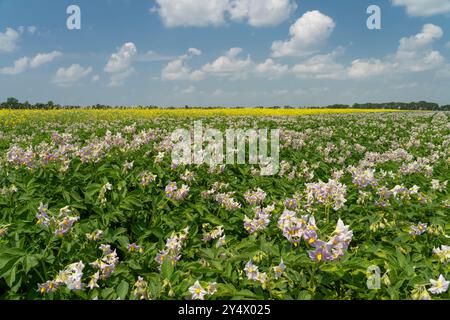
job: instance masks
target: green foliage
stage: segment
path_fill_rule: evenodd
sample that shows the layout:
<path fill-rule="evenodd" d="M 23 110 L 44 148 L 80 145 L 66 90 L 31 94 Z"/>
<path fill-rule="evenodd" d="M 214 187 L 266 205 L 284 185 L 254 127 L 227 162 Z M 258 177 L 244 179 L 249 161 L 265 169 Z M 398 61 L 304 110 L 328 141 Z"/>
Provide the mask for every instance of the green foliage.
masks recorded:
<path fill-rule="evenodd" d="M 223 118 L 203 120 L 205 124 L 224 130 L 232 126 L 283 128 L 289 139 L 282 139 L 281 159 L 291 165 L 285 173 L 273 176 L 255 175 L 256 165 L 227 165 L 223 172 L 210 172 L 208 166 L 182 165 L 172 169 L 169 152 L 160 162 L 155 161 L 162 139 L 173 129 L 191 125 L 190 119 L 159 118 L 152 120 L 134 117 L 109 121 L 95 119 L 89 124 L 77 120 L 75 115 L 42 121 L 34 120 L 0 129 L 0 244 L 0 299 L 137 299 L 135 283 L 141 276 L 148 285 L 145 289 L 150 299 L 191 299 L 189 288 L 198 280 L 204 288 L 210 283 L 217 282 L 217 291 L 207 299 L 409 299 L 416 286 L 429 286 L 430 279 L 437 279 L 441 273 L 449 279 L 449 265 L 439 260 L 432 249 L 449 244 L 450 227 L 448 202 L 450 193 L 449 184 L 433 190 L 431 183 L 433 179 L 442 183 L 449 178 L 448 118 L 445 114 L 422 113 L 418 114 L 380 115 L 315 116 L 300 118 Z M 326 208 L 317 205 L 310 209 L 318 221 L 319 235 L 325 237 L 332 233 L 339 218 L 353 230 L 353 238 L 342 259 L 317 263 L 307 255 L 311 247 L 303 241 L 296 247 L 287 240 L 277 226 L 286 199 L 305 191 L 305 183 L 330 179 L 337 170 L 344 170 L 339 181 L 347 186 L 346 203 L 342 209 L 329 212 L 330 223 L 324 222 Z M 80 155 L 70 158 L 67 165 L 62 161 L 38 163 L 32 169 L 6 161 L 8 151 L 14 143 L 24 148 L 32 144 L 36 153 L 54 149 L 53 132 L 69 134 L 67 144 L 79 150 L 86 145 L 103 140 L 108 129 L 114 137 L 119 132 L 126 144 L 111 147 L 92 161 L 82 162 Z M 250 235 L 243 227 L 244 215 L 253 216 L 254 212 L 244 199 L 244 193 L 258 187 L 267 192 L 264 205 L 276 205 L 269 226 L 261 232 Z M 372 163 L 376 173 L 377 185 L 358 188 L 347 168 L 361 164 L 369 151 L 380 155 L 400 149 L 411 155 L 411 159 L 391 157 L 387 160 Z M 80 218 L 62 237 L 55 237 L 52 229 L 36 224 L 39 205 L 42 201 L 53 215 L 66 206 Z M 82 281 L 85 286 L 82 291 L 70 290 L 64 284 L 53 292 L 42 294 L 38 292 L 39 285 L 56 278 L 61 270 L 78 261 L 84 262 Z M 109 244 L 119 260 L 110 276 L 98 280 L 98 288 L 88 288 L 89 279 L 99 270 L 91 264 L 102 257 L 100 244 Z M 179 261 L 173 264 L 168 259 L 161 265 L 154 259 L 165 246 L 169 237 L 187 227 L 189 231 L 180 253 Z M 217 182 L 229 184 L 222 192 L 235 192 L 234 197 L 243 207 L 231 212 L 203 194 Z M 392 197 L 385 206 L 379 205 L 378 188 L 384 186 L 390 190 L 401 184 L 410 189 L 416 184 L 426 201 L 422 202 L 415 194 L 406 199 Z M 189 184 L 189 195 L 182 201 L 168 200 L 164 189 L 170 181 Z M 216 247 L 217 240 L 208 243 L 202 240 L 206 224 L 211 228 L 223 226 L 226 242 L 222 247 Z M 245 264 L 250 260 L 269 276 L 265 285 L 248 279 L 244 270 Z M 431 175 L 423 171 L 404 174 L 401 167 L 418 159 L 427 159 L 426 164 L 432 167 Z M 378 265 L 382 276 L 380 289 L 371 290 L 367 286 L 367 269 Z M 154 129 L 155 137 L 135 148 L 130 147 L 139 132 Z M 409 236 L 410 226 L 426 222 L 429 231 L 415 237 Z M 287 269 L 277 280 L 274 276 L 273 269 L 282 259 Z M 140 183 L 145 170 L 158 176 L 146 186 Z M 191 183 L 180 180 L 186 169 L 196 174 Z M 94 233 L 102 229 L 103 234 L 99 239 L 91 240 L 85 235 Z M 141 247 L 143 251 L 131 252 L 128 246 L 133 243 Z M 307 214 L 304 196 L 298 214 Z M 448 292 L 432 298 L 449 299 Z M 136 133 L 124 130 L 127 125 L 133 127 Z M 125 162 L 133 164 L 132 168 L 124 169 Z M 17 104 L 16 100 L 8 100 L 8 105 Z M 362 199 L 361 192 L 367 193 L 367 199 Z M 293 178 L 288 176 L 295 169 Z"/>

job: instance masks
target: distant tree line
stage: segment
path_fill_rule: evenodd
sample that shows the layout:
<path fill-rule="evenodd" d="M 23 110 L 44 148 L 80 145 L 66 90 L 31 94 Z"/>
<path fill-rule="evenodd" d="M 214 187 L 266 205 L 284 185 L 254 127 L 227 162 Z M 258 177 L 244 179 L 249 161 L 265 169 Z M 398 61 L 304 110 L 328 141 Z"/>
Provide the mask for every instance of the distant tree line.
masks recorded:
<path fill-rule="evenodd" d="M 384 109 L 390 109 L 411 110 L 430 110 L 437 111 L 441 110 L 446 111 L 450 111 L 450 105 L 441 105 L 434 103 L 423 101 L 413 102 L 408 103 L 400 102 L 378 103 L 374 103 L 354 104 L 351 108 Z"/>
<path fill-rule="evenodd" d="M 52 101 L 48 101 L 47 103 L 38 103 L 32 104 L 27 101 L 23 102 L 19 102 L 19 100 L 12 97 L 3 102 L 0 105 L 0 109 L 19 109 L 42 110 L 70 109 L 98 109 L 129 108 L 131 107 L 119 106 L 119 107 L 100 104 L 93 105 L 89 106 L 69 105 L 63 105 L 57 104 Z M 159 106 L 133 106 L 133 108 L 152 109 L 157 109 Z"/>
<path fill-rule="evenodd" d="M 345 109 L 388 109 L 413 110 L 450 111 L 450 105 L 441 105 L 434 103 L 423 101 L 413 102 L 408 103 L 402 102 L 376 103 L 356 103 L 352 105 L 342 104 L 337 104 L 319 107 L 318 106 L 308 107 L 307 108 L 322 108 Z M 52 101 L 48 101 L 47 103 L 36 103 L 32 104 L 27 101 L 21 103 L 18 99 L 11 97 L 0 104 L 0 109 L 22 109 L 41 110 L 64 109 L 77 109 L 81 108 L 86 109 L 124 109 L 133 107 L 139 109 L 159 109 L 160 107 L 152 105 L 146 106 L 113 106 L 98 104 L 89 106 L 67 105 L 63 105 L 57 104 Z M 285 109 L 291 109 L 306 108 L 286 105 L 284 106 L 278 106 L 268 107 L 256 106 L 256 108 Z M 219 106 L 213 106 L 205 107 L 195 106 L 195 108 L 209 109 L 222 108 Z M 176 107 L 164 107 L 163 109 L 176 109 Z M 237 106 L 233 108 L 245 108 L 243 107 Z M 184 108 L 190 108 L 187 104 Z"/>

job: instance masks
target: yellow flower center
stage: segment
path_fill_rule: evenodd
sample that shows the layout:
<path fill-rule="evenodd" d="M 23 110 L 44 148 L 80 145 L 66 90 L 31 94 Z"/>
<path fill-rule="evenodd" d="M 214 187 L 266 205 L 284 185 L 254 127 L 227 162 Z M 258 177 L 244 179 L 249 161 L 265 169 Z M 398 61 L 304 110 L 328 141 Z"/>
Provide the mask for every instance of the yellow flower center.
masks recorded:
<path fill-rule="evenodd" d="M 317 254 L 317 260 L 320 261 L 322 260 L 322 254 L 318 253 L 320 254 Z"/>

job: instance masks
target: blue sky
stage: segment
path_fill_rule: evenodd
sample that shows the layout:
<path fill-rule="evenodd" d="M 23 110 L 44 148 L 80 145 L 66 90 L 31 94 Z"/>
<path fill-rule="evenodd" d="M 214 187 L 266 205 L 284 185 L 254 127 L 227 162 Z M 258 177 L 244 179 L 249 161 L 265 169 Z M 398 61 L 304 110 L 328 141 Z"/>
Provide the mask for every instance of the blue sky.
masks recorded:
<path fill-rule="evenodd" d="M 311 0 L 100 0 L 93 1 L 0 0 L 0 101 L 12 96 L 32 102 L 54 101 L 63 104 L 160 105 L 164 106 L 205 105 L 221 106 L 286 105 L 303 106 L 342 103 L 428 100 L 444 104 L 450 104 L 450 0 L 351 0 L 345 1 Z M 69 30 L 66 26 L 68 5 L 78 5 L 81 10 L 81 30 Z M 366 25 L 368 5 L 378 5 L 381 10 L 381 30 L 369 30 Z"/>

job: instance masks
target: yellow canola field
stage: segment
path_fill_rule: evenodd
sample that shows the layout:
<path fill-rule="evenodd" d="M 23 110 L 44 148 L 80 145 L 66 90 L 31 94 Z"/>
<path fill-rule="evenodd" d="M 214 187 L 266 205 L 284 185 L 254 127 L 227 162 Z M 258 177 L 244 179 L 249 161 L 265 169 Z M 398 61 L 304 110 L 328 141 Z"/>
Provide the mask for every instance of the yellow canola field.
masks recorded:
<path fill-rule="evenodd" d="M 14 126 L 32 120 L 44 120 L 48 121 L 57 120 L 83 121 L 90 120 L 105 120 L 112 121 L 122 119 L 169 117 L 203 117 L 226 116 L 239 116 L 284 117 L 290 116 L 290 117 L 310 115 L 329 114 L 373 113 L 382 112 L 398 112 L 398 110 L 386 109 L 280 109 L 258 108 L 238 108 L 196 109 L 130 109 L 109 109 L 105 110 L 85 109 L 57 110 L 0 110 L 0 124 L 3 126 Z"/>

